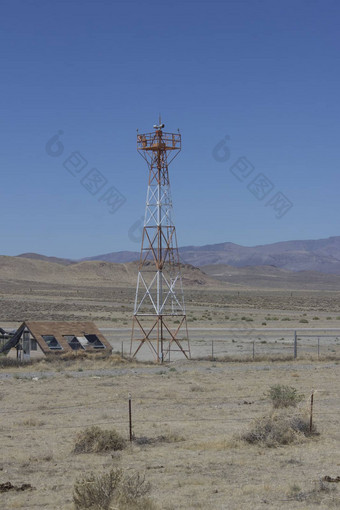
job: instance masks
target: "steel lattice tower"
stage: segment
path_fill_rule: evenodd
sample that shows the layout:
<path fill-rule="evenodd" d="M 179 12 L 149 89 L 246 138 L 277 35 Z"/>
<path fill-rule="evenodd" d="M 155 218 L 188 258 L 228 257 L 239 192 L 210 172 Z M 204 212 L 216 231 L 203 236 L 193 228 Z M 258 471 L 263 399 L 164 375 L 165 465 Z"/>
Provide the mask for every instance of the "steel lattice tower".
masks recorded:
<path fill-rule="evenodd" d="M 155 132 L 137 135 L 137 150 L 147 162 L 149 170 L 149 177 L 146 202 L 146 206 L 137 283 L 132 330 L 130 354 L 134 357 L 144 344 L 148 345 L 157 361 L 162 362 L 170 360 L 170 354 L 173 350 L 182 352 L 186 358 L 190 358 L 190 350 L 179 258 L 175 227 L 172 221 L 172 203 L 168 167 L 181 150 L 181 133 L 166 133 L 162 131 L 164 125 L 159 120 L 159 125 L 154 126 Z M 134 350 L 133 345 L 134 341 L 138 341 L 140 345 Z"/>

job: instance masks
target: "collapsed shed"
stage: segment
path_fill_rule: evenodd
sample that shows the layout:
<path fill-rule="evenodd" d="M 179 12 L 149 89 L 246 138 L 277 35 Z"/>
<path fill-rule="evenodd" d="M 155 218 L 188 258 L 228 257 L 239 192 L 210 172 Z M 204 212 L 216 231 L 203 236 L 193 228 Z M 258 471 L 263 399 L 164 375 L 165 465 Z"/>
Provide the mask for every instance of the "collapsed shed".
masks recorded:
<path fill-rule="evenodd" d="M 60 354 L 80 350 L 88 352 L 94 352 L 103 351 L 109 354 L 112 352 L 112 347 L 93 322 L 84 322 L 28 321 L 24 321 L 15 333 L 1 349 L 0 352 L 8 355 L 8 357 L 19 359 L 23 361 L 33 359 L 42 358 L 51 353 Z"/>

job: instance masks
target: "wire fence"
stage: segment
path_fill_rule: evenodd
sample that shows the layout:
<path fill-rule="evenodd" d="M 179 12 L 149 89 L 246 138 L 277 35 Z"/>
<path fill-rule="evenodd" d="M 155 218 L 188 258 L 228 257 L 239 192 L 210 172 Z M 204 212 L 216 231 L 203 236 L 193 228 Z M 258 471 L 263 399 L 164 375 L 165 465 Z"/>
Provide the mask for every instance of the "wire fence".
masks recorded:
<path fill-rule="evenodd" d="M 282 328 L 254 329 L 199 328 L 198 328 L 191 328 L 189 332 L 192 359 L 203 358 L 216 359 L 220 358 L 241 359 L 259 359 L 268 357 L 275 358 L 292 358 L 296 359 L 308 356 L 316 359 L 329 358 L 340 358 L 340 329 L 325 330 L 309 329 L 298 330 Z M 129 329 L 102 328 L 101 330 L 108 339 L 114 351 L 126 356 L 130 355 L 130 337 L 131 333 Z M 154 359 L 151 350 L 145 345 L 138 353 L 137 359 L 144 361 Z M 184 357 L 181 353 L 171 352 L 171 361 Z"/>
<path fill-rule="evenodd" d="M 149 395 L 137 395 L 133 398 L 134 406 L 134 422 L 136 426 L 146 424 L 168 425 L 176 423 L 180 424 L 200 422 L 247 423 L 261 414 L 270 401 L 253 394 L 230 396 L 225 396 L 221 399 L 204 396 L 180 395 L 176 397 L 176 401 L 172 402 L 171 397 L 157 397 Z M 32 420 L 31 430 L 56 430 L 56 425 L 36 422 L 37 418 L 47 417 L 48 420 L 57 416 L 68 417 L 74 420 L 76 410 L 77 423 L 67 424 L 58 423 L 57 429 L 77 429 L 95 426 L 109 425 L 113 426 L 128 425 L 129 418 L 128 413 L 128 399 L 118 398 L 68 405 L 56 405 L 48 406 L 39 404 L 20 408 L 0 408 L 0 428 L 6 416 L 6 427 L 8 431 L 8 417 L 22 415 L 30 417 L 26 420 L 25 431 L 29 431 L 30 420 Z M 333 418 L 338 423 L 339 413 L 340 395 L 335 393 L 328 395 L 329 390 L 317 390 L 312 394 L 318 396 L 314 401 L 314 409 L 313 416 L 318 417 L 326 417 L 327 422 Z M 232 416 L 241 404 L 255 404 L 256 409 L 247 417 Z M 90 413 L 104 414 L 108 412 L 111 407 L 112 413 L 111 418 L 89 420 Z M 15 422 L 9 426 L 10 430 L 17 430 L 22 429 L 22 423 Z M 308 409 L 310 397 L 308 394 L 300 404 L 303 408 Z M 168 415 L 160 418 L 158 413 L 163 404 Z M 202 415 L 200 408 L 209 408 L 207 417 Z M 190 416 L 184 414 L 194 412 L 198 415 Z M 156 410 L 153 416 L 152 409 Z M 144 417 L 146 412 L 149 417 Z"/>
<path fill-rule="evenodd" d="M 340 329 L 309 329 L 305 328 L 299 330 L 283 328 L 256 328 L 252 329 L 212 328 L 190 328 L 189 334 L 192 359 L 206 358 L 255 359 L 259 359 L 267 357 L 275 358 L 301 358 L 307 355 L 316 359 L 329 358 L 340 358 Z M 130 356 L 131 338 L 131 330 L 126 328 L 100 328 L 101 332 L 106 336 L 115 352 L 125 356 Z M 143 361 L 154 360 L 153 352 L 145 345 L 138 353 L 137 359 Z M 172 351 L 170 362 L 182 358 L 184 354 Z M 8 335 L 0 335 L 0 350 L 9 339 Z M 133 345 L 133 351 L 138 344 Z"/>

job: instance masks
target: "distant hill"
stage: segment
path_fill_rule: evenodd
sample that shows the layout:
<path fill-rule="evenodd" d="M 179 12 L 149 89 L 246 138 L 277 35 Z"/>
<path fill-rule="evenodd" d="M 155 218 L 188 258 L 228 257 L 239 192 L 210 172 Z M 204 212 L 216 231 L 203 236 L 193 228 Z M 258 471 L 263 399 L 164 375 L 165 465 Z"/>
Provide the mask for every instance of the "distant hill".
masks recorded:
<path fill-rule="evenodd" d="M 67 265 L 33 258 L 0 256 L 0 289 L 3 282 L 30 283 L 37 282 L 47 284 L 70 285 L 82 287 L 126 287 L 135 288 L 137 280 L 138 262 L 124 263 L 120 264 L 101 261 L 84 261 Z M 268 289 L 303 290 L 340 290 L 340 275 L 328 274 L 312 271 L 299 271 L 295 272 L 271 266 L 257 266 L 235 267 L 222 264 L 204 265 L 203 270 L 188 264 L 183 264 L 181 269 L 184 287 L 195 289 Z"/>
<path fill-rule="evenodd" d="M 298 241 L 287 241 L 251 247 L 242 246 L 230 242 L 201 246 L 187 246 L 179 249 L 181 260 L 185 263 L 200 267 L 215 264 L 225 264 L 237 267 L 266 265 L 294 271 L 314 271 L 328 273 L 340 274 L 340 235 L 326 239 Z M 139 252 L 115 252 L 91 257 L 90 260 L 103 260 L 111 262 L 127 262 L 139 259 Z"/>
<path fill-rule="evenodd" d="M 236 267 L 257 266 L 271 266 L 292 271 L 314 271 L 325 273 L 340 274 L 340 236 L 336 236 L 325 239 L 298 241 L 287 241 L 264 245 L 259 245 L 251 247 L 243 246 L 229 242 L 202 246 L 186 246 L 179 249 L 180 256 L 183 263 L 203 268 L 207 265 L 223 264 Z M 139 259 L 139 251 L 119 251 L 85 258 L 80 261 L 102 261 L 114 263 L 128 263 Z M 53 262 L 63 265 L 71 265 L 77 261 L 29 253 L 20 255 L 22 257 Z"/>
<path fill-rule="evenodd" d="M 89 261 L 100 260 L 113 263 L 125 263 L 134 261 L 139 260 L 140 254 L 139 252 L 125 251 L 121 251 L 117 252 L 113 252 L 109 253 L 81 259 L 81 261 Z"/>
<path fill-rule="evenodd" d="M 254 266 L 236 267 L 220 264 L 215 265 L 207 265 L 202 268 L 206 274 L 227 284 L 227 288 L 234 288 L 238 286 L 242 288 L 274 289 L 297 290 L 340 290 L 340 275 L 329 274 L 313 271 L 291 271 L 271 266 Z"/>
<path fill-rule="evenodd" d="M 84 286 L 105 286 L 118 287 L 122 286 L 135 287 L 137 282 L 138 264 L 137 262 L 122 264 L 111 263 L 102 261 L 84 261 L 67 265 L 53 262 L 49 262 L 35 258 L 0 256 L 0 286 L 2 281 L 10 281 L 41 282 L 51 284 L 66 284 Z M 223 284 L 203 272 L 199 268 L 186 264 L 182 266 L 182 276 L 183 284 L 188 287 L 221 287 Z"/>
<path fill-rule="evenodd" d="M 192 264 L 200 266 L 215 264 L 227 264 L 237 267 L 250 266 L 271 265 L 280 268 L 295 271 L 305 270 L 322 272 L 340 274 L 340 236 L 325 239 L 300 241 L 289 241 L 251 247 L 246 247 L 230 243 L 226 243 L 196 247 L 185 247 L 180 251 L 181 255 L 184 260 L 191 260 Z"/>
<path fill-rule="evenodd" d="M 62 258 L 60 258 L 51 256 L 47 256 L 35 253 L 24 253 L 19 255 L 16 257 L 26 258 L 34 260 L 41 260 L 43 261 L 55 263 L 63 265 L 68 265 L 73 264 L 76 262 L 70 259 Z"/>

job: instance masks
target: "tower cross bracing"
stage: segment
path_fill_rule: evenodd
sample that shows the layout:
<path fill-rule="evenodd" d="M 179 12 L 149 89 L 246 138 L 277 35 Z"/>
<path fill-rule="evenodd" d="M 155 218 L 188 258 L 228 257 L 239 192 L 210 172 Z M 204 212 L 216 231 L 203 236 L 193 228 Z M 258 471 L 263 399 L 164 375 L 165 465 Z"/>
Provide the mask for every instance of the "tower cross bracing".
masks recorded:
<path fill-rule="evenodd" d="M 130 353 L 135 357 L 143 345 L 147 345 L 158 362 L 170 361 L 171 352 L 179 350 L 186 358 L 190 358 L 190 350 L 182 283 L 181 271 L 175 227 L 172 218 L 172 203 L 168 167 L 181 150 L 181 133 L 167 133 L 163 131 L 164 125 L 160 123 L 155 128 L 154 132 L 143 134 L 137 134 L 137 149 L 147 163 L 149 172 L 145 214 L 135 300 Z"/>

